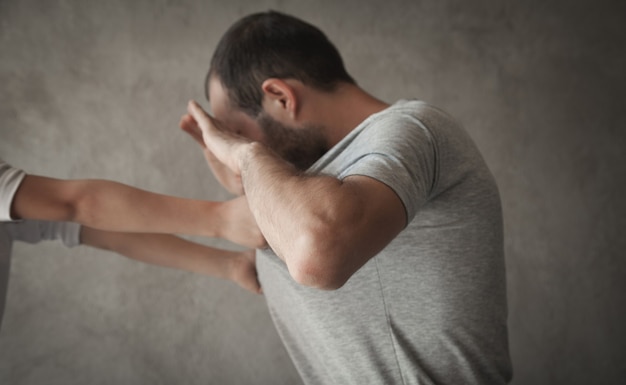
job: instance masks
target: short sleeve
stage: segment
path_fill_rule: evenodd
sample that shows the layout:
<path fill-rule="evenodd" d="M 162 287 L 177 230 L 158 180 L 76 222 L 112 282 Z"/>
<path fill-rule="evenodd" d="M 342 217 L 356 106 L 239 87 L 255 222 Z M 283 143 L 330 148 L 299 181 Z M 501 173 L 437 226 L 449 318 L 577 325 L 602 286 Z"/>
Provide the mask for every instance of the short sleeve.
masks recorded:
<path fill-rule="evenodd" d="M 11 221 L 11 205 L 15 194 L 25 175 L 24 171 L 13 167 L 0 159 L 0 221 Z"/>
<path fill-rule="evenodd" d="M 76 223 L 32 220 L 26 220 L 14 221 L 11 217 L 11 206 L 16 192 L 26 174 L 22 170 L 12 167 L 0 158 L 0 221 L 5 221 L 4 225 L 12 239 L 30 243 L 35 243 L 47 240 L 61 240 L 66 246 L 71 247 L 80 244 L 80 225 Z"/>
<path fill-rule="evenodd" d="M 80 233 L 81 225 L 76 223 L 68 222 L 41 221 L 37 220 L 23 220 L 20 221 L 5 223 L 5 227 L 14 240 L 30 243 L 37 243 L 41 241 L 57 240 L 61 240 L 66 247 L 73 247 L 80 244 Z"/>
<path fill-rule="evenodd" d="M 417 212 L 430 197 L 436 176 L 436 148 L 432 137 L 426 128 L 414 118 L 409 116 L 395 116 L 394 119 L 383 119 L 377 122 L 368 129 L 369 133 L 364 132 L 360 138 L 362 142 L 357 147 L 362 149 L 359 157 L 354 158 L 352 163 L 341 172 L 338 178 L 343 179 L 351 175 L 364 175 L 377 180 L 387 185 L 396 193 L 403 203 L 406 211 L 408 223 L 412 220 Z"/>

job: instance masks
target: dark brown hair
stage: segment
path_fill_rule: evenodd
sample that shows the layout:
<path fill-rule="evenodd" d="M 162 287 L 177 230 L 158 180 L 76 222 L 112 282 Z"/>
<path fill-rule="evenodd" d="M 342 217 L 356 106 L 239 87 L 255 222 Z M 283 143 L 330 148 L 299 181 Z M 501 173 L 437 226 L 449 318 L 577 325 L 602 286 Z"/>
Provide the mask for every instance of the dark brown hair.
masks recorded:
<path fill-rule="evenodd" d="M 274 11 L 269 11 L 246 16 L 232 25 L 221 39 L 212 58 L 205 86 L 208 87 L 208 81 L 211 76 L 216 76 L 226 91 L 233 106 L 245 112 L 252 117 L 257 117 L 262 108 L 263 93 L 261 87 L 263 82 L 268 78 L 295 79 L 320 90 L 331 91 L 341 82 L 355 83 L 345 69 L 342 59 L 338 51 L 321 30 L 316 27 L 297 18 Z"/>

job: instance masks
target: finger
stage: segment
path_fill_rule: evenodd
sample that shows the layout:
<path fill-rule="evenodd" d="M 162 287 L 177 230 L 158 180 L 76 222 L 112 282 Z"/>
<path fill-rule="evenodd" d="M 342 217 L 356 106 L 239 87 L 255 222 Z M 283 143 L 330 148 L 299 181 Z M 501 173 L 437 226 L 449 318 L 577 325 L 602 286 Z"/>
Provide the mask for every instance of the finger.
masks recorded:
<path fill-rule="evenodd" d="M 203 142 L 205 146 L 208 144 L 207 139 L 209 137 L 213 127 L 213 123 L 211 118 L 202 108 L 196 101 L 192 100 L 188 103 L 188 113 L 195 121 L 202 134 Z"/>
<path fill-rule="evenodd" d="M 182 132 L 183 131 L 189 135 L 192 139 L 204 148 L 206 148 L 206 146 L 202 138 L 201 134 L 196 134 L 196 132 L 192 131 L 187 130 L 189 129 L 182 128 Z"/>
<path fill-rule="evenodd" d="M 207 125 L 211 121 L 210 117 L 195 100 L 191 100 L 188 104 L 187 109 L 189 114 L 194 118 L 198 125 L 201 129 L 208 128 L 202 126 Z"/>
<path fill-rule="evenodd" d="M 194 130 L 183 129 L 183 131 L 185 131 L 190 136 L 200 145 L 204 148 L 206 148 L 206 146 L 203 139 L 202 134 L 201 132 L 198 132 Z"/>
<path fill-rule="evenodd" d="M 181 119 L 179 123 L 180 128 L 189 135 L 196 141 L 204 147 L 206 147 L 202 138 L 202 133 L 200 129 L 197 125 L 194 119 L 189 115 L 184 115 Z"/>
<path fill-rule="evenodd" d="M 185 114 L 181 116 L 180 121 L 180 125 L 191 126 L 195 126 L 197 125 L 194 119 L 191 115 L 187 114 Z"/>
<path fill-rule="evenodd" d="M 181 118 L 179 122 L 179 127 L 185 131 L 189 131 L 195 129 L 197 125 L 194 119 L 190 115 L 186 114 L 181 117 Z"/>

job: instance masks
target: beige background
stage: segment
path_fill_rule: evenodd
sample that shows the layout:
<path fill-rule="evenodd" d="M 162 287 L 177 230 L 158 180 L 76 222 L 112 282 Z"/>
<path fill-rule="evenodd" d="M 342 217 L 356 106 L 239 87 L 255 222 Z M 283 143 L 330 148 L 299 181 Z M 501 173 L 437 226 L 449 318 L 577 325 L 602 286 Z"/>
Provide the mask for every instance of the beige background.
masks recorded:
<path fill-rule="evenodd" d="M 380 1 L 368 0 L 352 1 L 58 1 L 0 0 L 0 157 L 29 172 L 61 178 L 109 178 L 166 194 L 217 200 L 229 198 L 208 172 L 197 146 L 176 127 L 188 98 L 202 98 L 204 75 L 217 40 L 232 22 L 246 13 L 271 8 L 295 14 L 321 27 L 338 46 L 350 71 L 363 87 L 387 101 L 414 96 L 443 107 L 463 122 L 481 148 L 500 185 L 504 207 L 510 307 L 511 351 L 515 367 L 515 384 L 621 384 L 626 377 L 625 250 L 625 122 L 625 5 L 619 1 Z M 229 282 L 149 266 L 83 247 L 69 250 L 54 242 L 32 246 L 20 244 L 15 248 L 8 303 L 0 339 L 0 384 L 300 384 L 272 325 L 263 298 L 246 293 Z M 225 242 L 205 240 L 210 244 L 233 247 Z"/>

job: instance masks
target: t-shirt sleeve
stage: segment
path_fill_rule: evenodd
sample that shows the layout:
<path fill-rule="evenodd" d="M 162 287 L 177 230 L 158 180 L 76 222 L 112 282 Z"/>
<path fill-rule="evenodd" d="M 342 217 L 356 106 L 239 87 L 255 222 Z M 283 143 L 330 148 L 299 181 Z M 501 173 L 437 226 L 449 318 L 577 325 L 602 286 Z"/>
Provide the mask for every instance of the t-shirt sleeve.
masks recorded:
<path fill-rule="evenodd" d="M 12 239 L 29 243 L 37 243 L 41 241 L 57 240 L 61 240 L 66 247 L 73 247 L 80 244 L 80 231 L 81 225 L 76 223 L 68 222 L 41 221 L 37 220 L 23 220 L 21 221 L 5 223 L 5 227 L 11 235 Z"/>
<path fill-rule="evenodd" d="M 35 243 L 46 240 L 61 240 L 66 246 L 71 247 L 80 244 L 80 225 L 76 223 L 29 220 L 14 221 L 11 217 L 11 205 L 15 195 L 25 175 L 24 171 L 13 167 L 0 159 L 0 221 L 7 222 L 3 224 L 13 239 L 29 243 Z"/>
<path fill-rule="evenodd" d="M 432 136 L 426 127 L 417 119 L 408 115 L 402 115 L 378 121 L 361 134 L 359 140 L 360 156 L 355 159 L 353 163 L 342 172 L 338 178 L 342 179 L 352 175 L 364 175 L 380 181 L 390 187 L 398 196 L 404 205 L 407 216 L 407 222 L 411 221 L 422 205 L 428 200 L 434 185 L 436 176 L 436 147 Z"/>
<path fill-rule="evenodd" d="M 15 194 L 25 175 L 24 171 L 13 167 L 8 164 L 1 159 L 0 160 L 0 221 L 11 221 L 11 205 Z"/>

